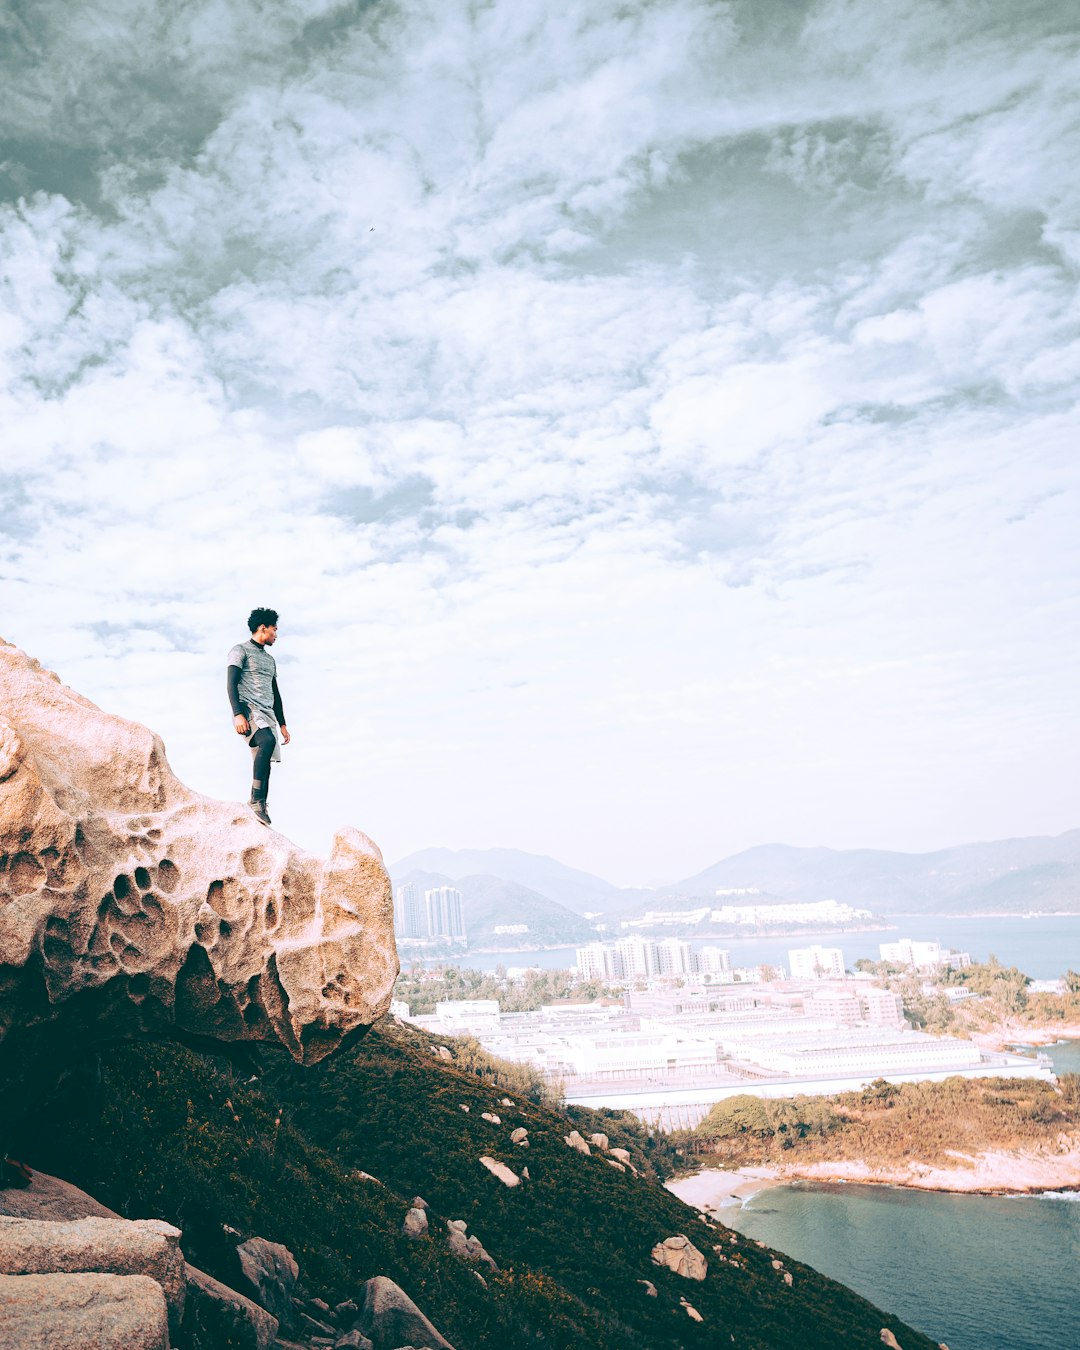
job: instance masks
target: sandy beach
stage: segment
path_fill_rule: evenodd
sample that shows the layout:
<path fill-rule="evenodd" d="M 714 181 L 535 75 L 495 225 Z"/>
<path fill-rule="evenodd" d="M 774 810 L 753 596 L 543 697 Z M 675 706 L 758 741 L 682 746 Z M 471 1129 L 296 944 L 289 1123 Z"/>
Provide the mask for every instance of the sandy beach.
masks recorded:
<path fill-rule="evenodd" d="M 952 1153 L 953 1166 L 933 1165 L 914 1160 L 898 1166 L 874 1167 L 861 1160 L 838 1160 L 733 1169 L 705 1169 L 694 1175 L 668 1180 L 667 1189 L 702 1212 L 713 1214 L 766 1188 L 800 1180 L 823 1182 L 851 1182 L 970 1194 L 1029 1194 L 1080 1190 L 1080 1136 L 1062 1134 L 1053 1145 L 1027 1150 L 990 1150 L 977 1154 Z"/>

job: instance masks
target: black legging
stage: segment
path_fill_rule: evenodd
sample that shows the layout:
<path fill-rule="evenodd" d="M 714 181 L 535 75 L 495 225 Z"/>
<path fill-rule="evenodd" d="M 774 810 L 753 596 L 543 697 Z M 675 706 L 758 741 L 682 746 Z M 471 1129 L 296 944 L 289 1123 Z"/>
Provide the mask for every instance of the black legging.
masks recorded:
<path fill-rule="evenodd" d="M 275 734 L 268 726 L 257 730 L 249 740 L 253 758 L 252 800 L 265 802 L 267 798 L 272 755 L 275 745 Z"/>

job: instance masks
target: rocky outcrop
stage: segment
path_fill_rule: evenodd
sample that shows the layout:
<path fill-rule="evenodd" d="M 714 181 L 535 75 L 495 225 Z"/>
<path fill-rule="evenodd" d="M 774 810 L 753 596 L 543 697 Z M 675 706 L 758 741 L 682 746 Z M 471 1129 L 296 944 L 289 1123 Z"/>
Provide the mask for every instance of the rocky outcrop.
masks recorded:
<path fill-rule="evenodd" d="M 159 1220 L 129 1221 L 112 1218 L 91 1217 L 68 1222 L 60 1222 L 0 1216 L 0 1274 L 14 1276 L 83 1274 L 146 1275 L 160 1286 L 168 1306 L 170 1323 L 174 1330 L 180 1325 L 185 1303 L 185 1262 L 179 1247 L 180 1230 Z"/>
<path fill-rule="evenodd" d="M 376 1276 L 366 1282 L 363 1306 L 354 1328 L 372 1341 L 375 1350 L 396 1350 L 403 1346 L 428 1347 L 432 1350 L 454 1350 L 450 1344 L 398 1285 L 386 1277 Z"/>
<path fill-rule="evenodd" d="M 569 1134 L 564 1136 L 564 1140 L 567 1145 L 586 1156 L 591 1156 L 591 1149 L 589 1145 L 577 1130 L 571 1130 Z"/>
<path fill-rule="evenodd" d="M 161 1287 L 148 1276 L 78 1273 L 0 1276 L 0 1346 L 5 1350 L 73 1350 L 169 1350 L 167 1305 Z"/>
<path fill-rule="evenodd" d="M 194 1350 L 214 1350 L 225 1345 L 237 1350 L 271 1350 L 279 1331 L 278 1320 L 245 1296 L 183 1261 L 179 1248 L 180 1230 L 155 1220 L 124 1220 L 85 1192 L 65 1181 L 34 1171 L 30 1186 L 23 1190 L 0 1190 L 0 1215 L 12 1220 L 35 1220 L 47 1239 L 39 1244 L 41 1276 L 0 1276 L 0 1280 L 64 1280 L 78 1265 L 95 1278 L 128 1280 L 137 1278 L 135 1274 L 114 1275 L 115 1270 L 141 1271 L 154 1281 L 165 1309 L 183 1307 L 183 1341 Z M 123 1292 L 121 1284 L 71 1286 L 73 1292 L 82 1289 L 88 1311 L 87 1335 L 96 1334 L 97 1319 L 108 1324 L 114 1302 L 118 1340 L 100 1340 L 100 1346 L 128 1350 L 125 1327 L 131 1330 L 130 1346 L 142 1346 L 136 1309 L 148 1310 L 146 1296 Z M 25 1331 L 31 1308 L 37 1308 L 39 1337 L 8 1342 L 0 1330 L 0 1350 L 10 1350 L 11 1346 L 94 1345 L 99 1341 L 49 1341 L 53 1331 L 61 1338 L 69 1333 L 76 1306 L 64 1295 L 56 1305 L 61 1313 L 53 1324 L 46 1299 L 21 1299 L 20 1325 Z M 76 1259 L 76 1246 L 50 1239 L 72 1231 L 85 1237 Z M 111 1229 L 88 1224 L 88 1220 L 107 1220 Z M 146 1324 L 148 1336 L 156 1325 L 152 1317 Z M 183 1292 L 177 1292 L 177 1276 L 183 1279 Z M 57 1284 L 58 1299 L 64 1288 Z M 100 1267 L 111 1261 L 113 1269 Z"/>
<path fill-rule="evenodd" d="M 161 740 L 144 727 L 107 713 L 66 687 L 17 648 L 0 643 L 0 1057 L 23 1045 L 26 1059 L 47 1057 L 49 1043 L 70 1045 L 119 1034 L 177 1031 L 221 1041 L 278 1041 L 298 1062 L 316 1063 L 352 1032 L 367 1027 L 386 1011 L 397 970 L 389 879 L 376 845 L 353 828 L 338 830 L 329 860 L 318 860 L 258 823 L 243 806 L 211 800 L 188 789 L 171 773 Z"/>
<path fill-rule="evenodd" d="M 666 1267 L 682 1277 L 695 1280 L 704 1280 L 707 1273 L 707 1261 L 701 1251 L 684 1235 L 679 1234 L 670 1237 L 657 1244 L 652 1250 L 651 1259 L 655 1265 Z"/>

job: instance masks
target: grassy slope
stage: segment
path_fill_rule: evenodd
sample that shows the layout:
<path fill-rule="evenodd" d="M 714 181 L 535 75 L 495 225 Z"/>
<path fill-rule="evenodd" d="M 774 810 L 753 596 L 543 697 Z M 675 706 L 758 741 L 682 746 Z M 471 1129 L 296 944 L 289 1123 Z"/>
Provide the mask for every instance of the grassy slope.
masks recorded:
<path fill-rule="evenodd" d="M 460 1350 L 505 1346 L 518 1338 L 583 1350 L 712 1346 L 771 1347 L 879 1346 L 882 1326 L 892 1327 L 905 1350 L 923 1350 L 934 1345 L 844 1288 L 785 1258 L 795 1284 L 788 1288 L 766 1250 L 703 1221 L 653 1179 L 620 1173 L 598 1156 L 583 1157 L 563 1143 L 572 1120 L 517 1096 L 515 1109 L 497 1104 L 503 1090 L 434 1056 L 427 1036 L 384 1023 L 361 1042 L 304 1072 L 269 1058 L 264 1078 L 248 1084 L 225 1063 L 175 1046 L 135 1044 L 113 1046 L 102 1056 L 98 1089 L 76 1084 L 27 1124 L 20 1148 L 32 1163 L 72 1180 L 131 1216 L 159 1215 L 182 1226 L 189 1258 L 230 1280 L 234 1257 L 222 1224 L 283 1242 L 297 1255 L 307 1288 L 333 1302 L 353 1294 L 361 1280 L 380 1272 L 398 1281 Z M 413 1194 L 423 1195 L 439 1218 L 465 1218 L 503 1270 L 484 1288 L 468 1267 L 447 1255 L 439 1222 L 436 1239 L 410 1243 L 400 1236 L 401 1219 Z M 650 1264 L 652 1244 L 681 1231 L 710 1258 L 706 1282 L 687 1281 Z M 531 1182 L 509 1190 L 478 1164 L 482 1153 L 531 1172 Z M 640 1132 L 620 1132 L 617 1121 L 608 1132 L 648 1170 Z M 520 1123 L 530 1131 L 527 1151 L 510 1143 L 510 1131 Z M 706 1318 L 699 1326 L 679 1306 L 685 1296 Z M 718 1241 L 737 1264 L 722 1264 L 711 1249 Z M 500 1126 L 481 1120 L 484 1109 L 501 1115 Z M 646 1296 L 643 1279 L 655 1282 L 660 1297 Z M 360 1179 L 361 1168 L 384 1184 Z"/>
<path fill-rule="evenodd" d="M 992 1149 L 1055 1148 L 1061 1134 L 1080 1131 L 1080 1078 L 1065 1074 L 1056 1089 L 1051 1083 L 1027 1079 L 965 1079 L 956 1077 L 940 1082 L 890 1084 L 881 1080 L 862 1091 L 823 1097 L 783 1099 L 736 1098 L 717 1104 L 697 1129 L 676 1137 L 682 1150 L 699 1159 L 710 1154 L 734 1165 L 791 1162 L 862 1160 L 872 1166 L 886 1167 L 913 1161 L 955 1167 L 955 1153 L 974 1155 Z"/>

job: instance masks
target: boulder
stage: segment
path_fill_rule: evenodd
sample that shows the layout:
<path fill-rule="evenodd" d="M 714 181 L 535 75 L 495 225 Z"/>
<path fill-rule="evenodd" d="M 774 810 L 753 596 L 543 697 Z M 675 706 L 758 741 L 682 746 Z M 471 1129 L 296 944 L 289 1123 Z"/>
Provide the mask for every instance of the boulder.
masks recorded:
<path fill-rule="evenodd" d="M 160 739 L 144 727 L 105 712 L 71 690 L 16 647 L 0 640 L 0 963 L 6 971 L 0 995 L 0 1053 L 48 1062 L 50 1044 L 70 1048 L 109 1036 L 176 1031 L 217 1040 L 281 1043 L 299 1063 L 317 1063 L 350 1033 L 367 1028 L 387 1011 L 398 967 L 393 931 L 390 881 L 377 846 L 353 828 L 339 829 L 326 862 L 297 848 L 238 804 L 215 801 L 190 790 L 172 774 Z"/>
<path fill-rule="evenodd" d="M 460 1259 L 486 1265 L 493 1271 L 499 1270 L 496 1263 L 486 1251 L 481 1241 L 475 1236 L 466 1236 L 467 1224 L 462 1220 L 447 1221 L 448 1239 L 448 1246 L 451 1252 Z"/>
<path fill-rule="evenodd" d="M 169 1348 L 168 1311 L 162 1287 L 148 1276 L 93 1273 L 0 1275 L 0 1347 L 11 1350 L 33 1347 L 38 1350 L 164 1350 Z"/>
<path fill-rule="evenodd" d="M 122 1276 L 145 1275 L 159 1284 L 168 1306 L 170 1325 L 176 1331 L 183 1314 L 185 1298 L 185 1262 L 179 1247 L 180 1230 L 159 1220 L 128 1221 L 116 1218 L 88 1217 L 73 1221 L 50 1221 L 0 1216 L 0 1275 L 99 1273 Z"/>
<path fill-rule="evenodd" d="M 651 1297 L 657 1297 L 658 1295 L 656 1287 L 654 1283 L 646 1279 L 640 1279 L 636 1282 L 646 1287 L 645 1288 L 646 1294 Z"/>
<path fill-rule="evenodd" d="M 184 1342 L 192 1350 L 218 1350 L 227 1345 L 237 1350 L 269 1350 L 277 1338 L 278 1326 L 276 1319 L 249 1299 L 194 1267 L 184 1264 L 186 1294 L 183 1321 Z M 30 1188 L 22 1191 L 0 1190 L 0 1214 L 57 1221 L 68 1221 L 97 1216 L 122 1222 L 121 1217 L 75 1186 L 41 1172 L 35 1172 Z M 356 1304 L 344 1304 L 342 1309 L 352 1313 L 358 1311 Z"/>
<path fill-rule="evenodd" d="M 187 1301 L 184 1320 L 185 1343 L 193 1350 L 216 1350 L 227 1345 L 232 1350 L 271 1350 L 277 1339 L 279 1327 L 277 1319 L 253 1301 L 201 1271 L 189 1265 L 186 1269 L 187 1281 Z"/>
<path fill-rule="evenodd" d="M 704 1321 L 703 1315 L 684 1298 L 680 1298 L 680 1304 L 690 1318 L 695 1321 L 700 1323 Z"/>
<path fill-rule="evenodd" d="M 496 1125 L 501 1124 L 501 1118 L 496 1113 L 490 1112 L 482 1112 L 482 1119 Z"/>
<path fill-rule="evenodd" d="M 411 1240 L 428 1236 L 429 1228 L 427 1210 L 413 1206 L 407 1211 L 402 1226 L 402 1235 Z"/>
<path fill-rule="evenodd" d="M 372 1341 L 374 1350 L 396 1350 L 409 1344 L 434 1350 L 453 1350 L 453 1348 L 402 1289 L 387 1277 L 377 1276 L 365 1282 L 363 1304 L 355 1329 Z"/>
<path fill-rule="evenodd" d="M 652 1250 L 651 1257 L 653 1263 L 667 1268 L 685 1278 L 696 1280 L 704 1280 L 707 1273 L 707 1262 L 705 1257 L 690 1241 L 685 1235 L 678 1234 L 670 1237 L 657 1244 Z"/>
<path fill-rule="evenodd" d="M 605 1133 L 591 1133 L 589 1142 L 601 1151 L 607 1151 L 609 1147 L 609 1138 Z"/>
<path fill-rule="evenodd" d="M 612 1157 L 626 1165 L 631 1165 L 631 1156 L 628 1150 L 616 1147 L 609 1150 Z"/>
<path fill-rule="evenodd" d="M 242 1277 L 247 1286 L 245 1290 L 259 1305 L 277 1319 L 281 1330 L 289 1334 L 297 1327 L 293 1299 L 299 1274 L 299 1265 L 290 1251 L 281 1244 L 258 1237 L 254 1237 L 236 1246 Z"/>
<path fill-rule="evenodd" d="M 517 1127 L 512 1132 L 510 1137 L 513 1144 L 520 1146 L 529 1147 L 528 1132 L 524 1127 Z"/>
<path fill-rule="evenodd" d="M 883 1344 L 891 1350 L 901 1350 L 900 1345 L 893 1332 L 887 1328 L 882 1328 L 880 1332 L 880 1339 Z"/>
<path fill-rule="evenodd" d="M 488 1156 L 481 1156 L 478 1161 L 508 1187 L 512 1188 L 518 1186 L 521 1178 L 517 1175 L 506 1165 Z"/>
<path fill-rule="evenodd" d="M 572 1148 L 587 1156 L 591 1156 L 591 1149 L 589 1145 L 577 1130 L 572 1130 L 568 1135 L 564 1137 L 565 1143 Z"/>

